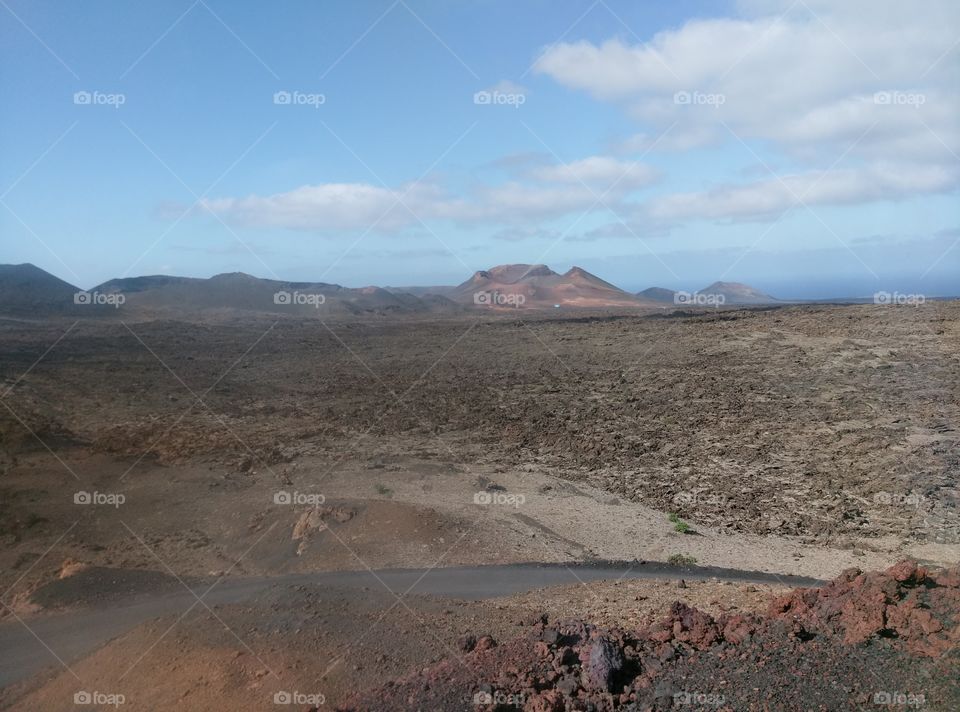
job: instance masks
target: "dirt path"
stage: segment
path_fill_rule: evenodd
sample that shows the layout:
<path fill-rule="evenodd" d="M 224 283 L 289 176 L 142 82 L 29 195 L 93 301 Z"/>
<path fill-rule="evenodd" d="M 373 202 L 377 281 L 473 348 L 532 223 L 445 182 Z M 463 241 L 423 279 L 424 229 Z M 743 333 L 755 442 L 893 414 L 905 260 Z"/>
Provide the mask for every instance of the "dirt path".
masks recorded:
<path fill-rule="evenodd" d="M 5 686 L 36 673 L 56 661 L 55 655 L 67 664 L 149 619 L 203 606 L 196 599 L 201 596 L 207 605 L 252 604 L 275 587 L 315 585 L 343 587 L 352 589 L 387 588 L 396 595 L 421 594 L 475 600 L 504 596 L 543 587 L 610 579 L 649 579 L 682 578 L 693 581 L 714 579 L 742 583 L 777 583 L 787 586 L 818 585 L 819 580 L 715 567 L 677 567 L 651 562 L 637 563 L 613 562 L 597 564 L 542 564 L 330 572 L 247 579 L 225 579 L 211 588 L 213 582 L 192 582 L 192 593 L 183 587 L 160 594 L 153 593 L 156 581 L 139 591 L 118 571 L 111 577 L 116 590 L 124 591 L 119 601 L 99 582 L 96 592 L 87 591 L 91 578 L 102 583 L 102 573 L 94 569 L 54 583 L 37 594 L 46 601 L 64 606 L 83 606 L 79 609 L 0 623 L 0 685 Z M 82 594 L 91 594 L 93 605 Z"/>

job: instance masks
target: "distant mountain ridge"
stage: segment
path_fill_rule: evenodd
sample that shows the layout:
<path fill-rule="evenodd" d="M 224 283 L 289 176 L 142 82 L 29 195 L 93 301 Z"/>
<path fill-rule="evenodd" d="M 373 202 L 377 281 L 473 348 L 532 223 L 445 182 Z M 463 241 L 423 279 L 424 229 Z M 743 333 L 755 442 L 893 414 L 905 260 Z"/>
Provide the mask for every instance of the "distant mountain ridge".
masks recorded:
<path fill-rule="evenodd" d="M 457 311 L 456 304 L 443 298 L 422 299 L 408 294 L 395 294 L 379 287 L 347 288 L 336 284 L 317 282 L 301 282 L 260 279 L 244 272 L 218 274 L 208 279 L 172 277 L 167 275 L 109 280 L 91 291 L 125 294 L 128 308 L 140 311 L 160 312 L 183 309 L 194 311 L 236 310 L 307 315 L 350 314 L 423 313 L 440 310 Z"/>
<path fill-rule="evenodd" d="M 31 264 L 0 265 L 0 313 L 19 317 L 107 315 L 134 315 L 146 317 L 174 317 L 178 315 L 225 315 L 255 312 L 301 316 L 419 314 L 457 314 L 465 309 L 552 308 L 620 308 L 663 309 L 670 304 L 698 305 L 678 299 L 678 292 L 655 286 L 633 295 L 575 265 L 562 275 L 544 264 L 503 264 L 478 271 L 458 286 L 387 288 L 374 286 L 350 288 L 331 283 L 264 279 L 240 272 L 218 274 L 209 278 L 151 275 L 110 279 L 86 292 Z M 776 299 L 746 284 L 717 281 L 695 294 L 722 297 L 721 304 L 736 305 L 778 303 Z"/>
<path fill-rule="evenodd" d="M 782 301 L 750 286 L 742 283 L 717 281 L 702 289 L 692 293 L 683 293 L 679 291 L 660 287 L 651 287 L 637 293 L 640 297 L 661 303 L 684 304 L 695 304 L 689 298 L 691 294 L 708 297 L 721 298 L 712 300 L 713 304 L 735 305 L 768 304 L 777 303 Z"/>

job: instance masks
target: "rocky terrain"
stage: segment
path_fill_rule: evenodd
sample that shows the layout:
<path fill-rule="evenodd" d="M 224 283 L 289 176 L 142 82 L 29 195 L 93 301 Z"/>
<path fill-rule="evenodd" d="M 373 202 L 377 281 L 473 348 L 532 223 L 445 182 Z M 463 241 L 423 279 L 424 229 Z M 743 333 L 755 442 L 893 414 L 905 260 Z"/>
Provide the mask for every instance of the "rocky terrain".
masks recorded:
<path fill-rule="evenodd" d="M 322 694 L 327 709 L 471 709 L 518 703 L 529 710 L 648 709 L 857 709 L 923 694 L 927 709 L 952 709 L 955 655 L 958 525 L 960 303 L 934 300 L 918 307 L 817 305 L 715 309 L 533 310 L 461 308 L 454 311 L 215 313 L 81 312 L 42 319 L 13 315 L 0 320 L 0 566 L 4 574 L 0 642 L 31 653 L 0 695 L 3 709 L 61 709 L 89 689 L 126 694 L 126 709 L 263 709 L 279 693 Z M 485 602 L 414 591 L 351 590 L 295 577 L 329 572 L 423 570 L 425 586 L 435 570 L 528 562 L 592 565 L 602 560 L 622 561 L 609 582 L 537 578 Z M 125 282 L 130 295 L 182 288 L 227 294 L 241 277 L 183 283 Z M 693 564 L 770 573 L 763 584 L 696 580 Z M 838 580 L 823 588 L 786 593 L 786 574 Z M 82 618 L 118 628 L 82 647 Z M 662 581 L 630 580 L 650 562 L 669 562 Z M 206 606 L 182 597 L 211 586 L 224 590 Z M 876 574 L 841 573 L 844 569 L 883 570 L 906 556 L 919 561 Z M 125 612 L 148 604 L 149 620 Z M 43 645 L 47 631 L 59 630 L 55 645 Z"/>
<path fill-rule="evenodd" d="M 216 602 L 152 618 L 69 666 L 1 689 L 0 706 L 15 710 L 64 708 L 79 688 L 122 695 L 124 709 L 256 710 L 296 703 L 291 709 L 386 710 L 643 710 L 688 709 L 746 710 L 875 709 L 890 704 L 945 712 L 957 708 L 960 666 L 960 577 L 957 570 L 929 570 L 907 560 L 879 573 L 848 570 L 819 590 L 681 580 L 594 582 L 481 601 L 407 594 L 396 597 L 373 581 L 361 591 L 321 585 L 279 583 L 240 603 Z M 123 617 L 128 593 L 92 609 L 78 606 L 60 592 L 46 604 L 72 606 L 74 611 L 101 610 Z M 141 581 L 133 588 L 164 587 L 164 581 Z"/>
<path fill-rule="evenodd" d="M 41 442 L 72 443 L 109 456 L 172 463 L 210 456 L 241 473 L 282 471 L 304 455 L 336 460 L 362 444 L 366 457 L 383 461 L 415 454 L 474 467 L 526 469 L 596 486 L 615 496 L 677 514 L 695 524 L 757 534 L 775 533 L 835 544 L 889 536 L 944 545 L 958 544 L 958 327 L 956 302 L 930 302 L 922 307 L 808 306 L 762 311 L 689 312 L 663 317 L 601 314 L 557 318 L 496 315 L 403 322 L 320 323 L 298 319 L 204 325 L 171 321 L 3 324 L 2 379 L 9 391 L 0 418 L 8 469 L 19 447 L 45 450 Z M 55 347 L 26 378 L 19 378 L 54 342 Z"/>
<path fill-rule="evenodd" d="M 585 620 L 554 620 L 545 614 L 528 619 L 527 635 L 501 643 L 489 636 L 466 635 L 459 641 L 459 655 L 348 699 L 339 710 L 475 709 L 484 710 L 519 708 L 533 712 L 562 712 L 568 710 L 656 710 L 681 709 L 754 710 L 865 709 L 893 705 L 948 711 L 960 704 L 960 569 L 931 573 L 907 560 L 883 573 L 848 572 L 821 589 L 800 589 L 773 599 L 764 613 L 736 612 L 712 616 L 678 601 L 648 625 L 632 629 L 599 627 Z"/>

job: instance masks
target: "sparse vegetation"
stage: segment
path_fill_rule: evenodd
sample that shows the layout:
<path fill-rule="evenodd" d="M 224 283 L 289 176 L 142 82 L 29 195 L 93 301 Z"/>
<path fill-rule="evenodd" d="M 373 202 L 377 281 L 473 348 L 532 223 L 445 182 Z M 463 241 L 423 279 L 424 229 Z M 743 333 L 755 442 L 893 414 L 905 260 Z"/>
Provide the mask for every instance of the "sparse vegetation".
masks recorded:
<path fill-rule="evenodd" d="M 668 559 L 669 564 L 681 566 L 692 565 L 696 564 L 697 560 L 695 557 L 686 555 L 679 553 L 671 555 Z"/>
<path fill-rule="evenodd" d="M 675 513 L 668 513 L 668 520 L 674 524 L 674 530 L 679 533 L 684 534 L 693 533 L 693 529 L 691 528 L 690 524 L 684 521 Z"/>
<path fill-rule="evenodd" d="M 381 483 L 377 483 L 375 487 L 378 494 L 382 496 L 390 497 L 393 493 L 393 490 Z"/>

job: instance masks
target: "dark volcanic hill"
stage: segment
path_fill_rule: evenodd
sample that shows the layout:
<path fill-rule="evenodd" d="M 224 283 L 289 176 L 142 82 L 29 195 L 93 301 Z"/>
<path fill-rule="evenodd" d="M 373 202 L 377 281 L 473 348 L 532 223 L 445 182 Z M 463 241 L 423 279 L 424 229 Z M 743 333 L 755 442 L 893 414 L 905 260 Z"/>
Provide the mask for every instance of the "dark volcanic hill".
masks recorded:
<path fill-rule="evenodd" d="M 20 317 L 117 315 L 174 318 L 187 315 L 227 316 L 253 312 L 307 316 L 456 313 L 470 307 L 491 308 L 632 308 L 661 309 L 675 301 L 675 291 L 655 286 L 633 295 L 576 266 L 561 275 L 544 264 L 506 264 L 477 272 L 458 286 L 387 288 L 376 287 L 350 288 L 324 282 L 296 282 L 262 279 L 243 273 L 223 273 L 207 279 L 164 275 L 154 275 L 113 279 L 85 292 L 31 264 L 0 266 L 0 314 Z M 723 296 L 723 303 L 733 305 L 768 304 L 780 301 L 743 283 L 715 282 L 697 294 Z M 93 302 L 76 303 L 77 293 L 92 295 Z"/>
<path fill-rule="evenodd" d="M 440 295 L 417 296 L 403 293 L 395 294 L 377 287 L 353 289 L 326 283 L 295 282 L 261 279 L 242 273 L 221 274 L 208 279 L 158 275 L 111 279 L 86 292 L 31 264 L 17 265 L 0 265 L 0 314 L 20 318 L 40 318 L 58 316 L 123 316 L 176 318 L 189 315 L 226 316 L 255 312 L 309 316 L 328 316 L 342 314 L 405 314 L 454 313 L 462 311 L 463 307 Z"/>
<path fill-rule="evenodd" d="M 750 286 L 742 283 L 717 281 L 699 291 L 698 294 L 723 296 L 726 304 L 760 304 L 777 303 L 777 299 Z"/>
<path fill-rule="evenodd" d="M 207 279 L 155 276 L 111 280 L 97 287 L 98 291 L 123 293 L 126 298 L 125 309 L 139 313 L 211 312 L 253 311 L 306 316 L 344 314 L 423 313 L 438 311 L 454 311 L 458 308 L 452 301 L 441 298 L 421 298 L 408 294 L 395 294 L 379 287 L 347 288 L 336 284 L 313 282 L 292 282 L 262 279 L 243 273 L 225 273 Z"/>
<path fill-rule="evenodd" d="M 658 302 L 674 304 L 677 291 L 660 287 L 651 287 L 637 293 L 637 297 Z"/>
<path fill-rule="evenodd" d="M 10 316 L 27 317 L 38 317 L 62 315 L 80 315 L 100 310 L 89 305 L 75 304 L 75 295 L 81 290 L 67 282 L 29 263 L 15 265 L 7 264 L 0 265 L 0 313 Z"/>

